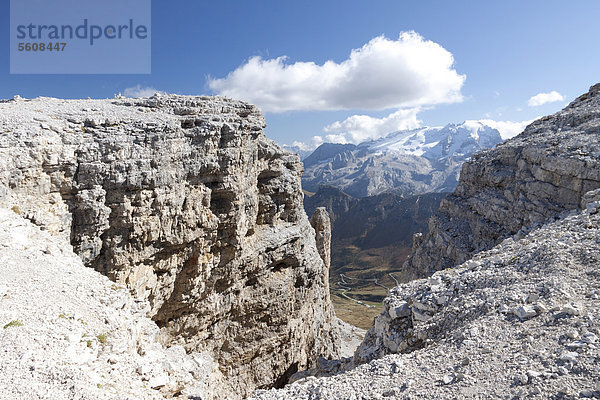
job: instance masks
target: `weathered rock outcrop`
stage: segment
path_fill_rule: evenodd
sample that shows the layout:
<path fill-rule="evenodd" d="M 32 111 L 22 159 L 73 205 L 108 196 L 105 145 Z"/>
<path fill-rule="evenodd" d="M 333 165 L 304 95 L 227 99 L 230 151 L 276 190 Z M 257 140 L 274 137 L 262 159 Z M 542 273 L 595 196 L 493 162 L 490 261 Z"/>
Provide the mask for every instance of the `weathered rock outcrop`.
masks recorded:
<path fill-rule="evenodd" d="M 324 207 L 318 207 L 313 214 L 310 221 L 312 226 L 315 230 L 316 236 L 315 235 L 317 248 L 327 270 L 331 265 L 331 235 L 332 233 L 331 224 L 328 213 Z"/>
<path fill-rule="evenodd" d="M 16 99 L 0 103 L 0 205 L 19 208 L 20 213 L 44 229 L 68 238 L 85 263 L 119 283 L 126 284 L 135 296 L 150 301 L 150 315 L 161 329 L 162 340 L 169 345 L 181 344 L 189 351 L 206 351 L 213 355 L 236 396 L 248 394 L 253 388 L 284 384 L 290 374 L 309 366 L 319 356 L 336 356 L 339 338 L 332 324 L 333 313 L 329 299 L 327 270 L 317 250 L 314 232 L 302 207 L 301 173 L 303 168 L 298 157 L 283 151 L 263 135 L 264 120 L 257 108 L 244 103 L 221 98 L 171 96 L 158 96 L 148 99 L 83 100 L 76 101 L 41 98 L 30 100 Z"/>
<path fill-rule="evenodd" d="M 534 225 L 542 222 L 561 211 L 578 208 L 585 193 L 600 186 L 600 84 L 590 88 L 589 92 L 581 96 L 560 112 L 540 119 L 529 125 L 521 134 L 491 150 L 485 150 L 473 156 L 472 160 L 463 165 L 459 184 L 455 191 L 442 202 L 438 214 L 430 220 L 429 233 L 405 265 L 405 270 L 414 272 L 414 277 L 426 276 L 437 270 L 457 265 L 471 257 L 474 253 L 488 249 L 508 237 L 519 233 L 523 234 Z"/>

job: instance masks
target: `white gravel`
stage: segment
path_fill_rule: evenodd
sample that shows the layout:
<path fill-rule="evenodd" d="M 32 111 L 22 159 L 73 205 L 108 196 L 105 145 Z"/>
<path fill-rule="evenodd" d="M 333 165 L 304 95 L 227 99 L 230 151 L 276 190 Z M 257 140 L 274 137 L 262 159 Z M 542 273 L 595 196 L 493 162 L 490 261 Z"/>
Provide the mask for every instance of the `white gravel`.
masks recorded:
<path fill-rule="evenodd" d="M 12 211 L 0 208 L 0 378 L 0 399 L 91 399 L 161 399 L 175 395 L 201 397 L 210 390 L 204 382 L 217 380 L 210 359 L 200 354 L 186 355 L 182 347 L 164 348 L 154 340 L 159 329 L 145 315 L 149 307 L 147 303 L 133 300 L 126 289 L 119 287 L 97 272 L 84 266 L 68 245 L 38 228 Z"/>

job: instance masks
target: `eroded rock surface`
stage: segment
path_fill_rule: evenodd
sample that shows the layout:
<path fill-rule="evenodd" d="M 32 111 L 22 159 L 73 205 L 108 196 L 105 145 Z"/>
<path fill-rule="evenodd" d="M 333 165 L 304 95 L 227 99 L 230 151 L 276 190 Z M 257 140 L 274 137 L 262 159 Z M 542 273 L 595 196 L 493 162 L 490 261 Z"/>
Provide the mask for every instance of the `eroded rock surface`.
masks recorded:
<path fill-rule="evenodd" d="M 323 261 L 326 268 L 329 268 L 331 264 L 331 238 L 332 232 L 330 219 L 325 207 L 318 207 L 313 214 L 310 221 L 312 226 L 315 230 L 315 234 L 317 249 Z"/>
<path fill-rule="evenodd" d="M 560 112 L 540 119 L 531 124 L 519 135 L 490 150 L 485 150 L 473 156 L 471 160 L 463 165 L 459 184 L 455 191 L 443 201 L 437 215 L 430 220 L 429 233 L 404 267 L 416 277 L 426 276 L 437 270 L 457 265 L 470 258 L 474 253 L 491 248 L 507 237 L 517 234 L 521 235 L 561 211 L 578 208 L 585 193 L 600 187 L 600 95 L 600 83 L 590 88 L 589 92 L 581 96 Z"/>
<path fill-rule="evenodd" d="M 18 208 L 19 213 L 51 233 L 68 239 L 86 264 L 107 275 L 117 283 L 126 285 L 136 297 L 150 301 L 150 314 L 161 329 L 162 341 L 169 345 L 183 345 L 187 351 L 204 351 L 212 354 L 229 382 L 232 396 L 244 396 L 257 387 L 283 384 L 292 373 L 307 367 L 319 356 L 337 356 L 339 338 L 334 327 L 325 267 L 317 249 L 314 232 L 303 209 L 300 182 L 302 167 L 298 157 L 283 151 L 263 135 L 264 119 L 256 107 L 224 98 L 157 96 L 147 99 L 83 100 L 33 99 L 17 99 L 0 103 L 0 205 Z"/>

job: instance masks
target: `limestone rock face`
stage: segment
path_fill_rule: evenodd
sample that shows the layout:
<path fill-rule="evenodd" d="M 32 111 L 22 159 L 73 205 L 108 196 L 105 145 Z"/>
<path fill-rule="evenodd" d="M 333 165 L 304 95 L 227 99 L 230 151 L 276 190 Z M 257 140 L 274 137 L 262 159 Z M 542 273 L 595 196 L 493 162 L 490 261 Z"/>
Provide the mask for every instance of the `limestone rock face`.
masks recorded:
<path fill-rule="evenodd" d="M 209 354 L 186 352 L 182 346 L 172 346 L 166 349 L 156 340 L 159 329 L 146 315 L 149 305 L 147 301 L 132 298 L 127 289 L 110 281 L 107 277 L 85 266 L 67 242 L 40 229 L 14 212 L 0 207 L 0 346 L 2 353 L 0 360 L 0 399 L 158 400 L 170 399 L 176 397 L 209 399 L 214 393 L 227 391 L 218 367 Z"/>
<path fill-rule="evenodd" d="M 233 396 L 244 396 L 257 387 L 283 384 L 292 373 L 309 366 L 319 356 L 336 356 L 339 345 L 328 292 L 327 269 L 317 249 L 315 234 L 303 209 L 300 182 L 302 166 L 298 157 L 284 151 L 263 135 L 264 119 L 258 109 L 243 102 L 211 97 L 156 96 L 149 99 L 88 100 L 17 99 L 0 103 L 0 206 L 17 207 L 21 214 L 45 230 L 68 239 L 85 264 L 128 286 L 134 296 L 151 302 L 150 316 L 159 324 L 163 343 L 183 345 L 187 351 L 210 352 L 229 381 Z"/>
<path fill-rule="evenodd" d="M 315 229 L 316 237 L 316 242 L 317 248 L 326 268 L 329 268 L 331 264 L 331 255 L 330 251 L 331 247 L 331 236 L 332 232 L 330 219 L 325 207 L 318 207 L 313 214 L 311 221 L 311 226 Z"/>
<path fill-rule="evenodd" d="M 536 225 L 563 210 L 579 208 L 583 197 L 587 192 L 600 187 L 600 106 L 600 83 L 558 113 L 540 119 L 531 124 L 519 135 L 490 150 L 485 150 L 473 156 L 471 160 L 463 165 L 459 184 L 455 191 L 442 202 L 439 212 L 430 221 L 429 233 L 404 266 L 406 271 L 412 271 L 415 277 L 427 276 L 437 270 L 457 265 L 470 258 L 472 254 L 492 247 L 507 237 L 517 234 L 522 235 Z"/>

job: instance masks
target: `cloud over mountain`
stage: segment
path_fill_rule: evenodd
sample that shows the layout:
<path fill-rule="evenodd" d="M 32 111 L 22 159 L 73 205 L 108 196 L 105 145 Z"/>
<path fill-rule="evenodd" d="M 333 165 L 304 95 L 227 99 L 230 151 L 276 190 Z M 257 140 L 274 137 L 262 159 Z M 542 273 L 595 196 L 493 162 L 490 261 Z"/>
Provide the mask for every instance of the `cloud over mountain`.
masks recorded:
<path fill-rule="evenodd" d="M 415 129 L 422 126 L 422 121 L 418 119 L 419 108 L 412 108 L 408 109 L 401 109 L 381 118 L 372 117 L 365 115 L 353 115 L 342 121 L 337 121 L 323 128 L 325 135 L 319 136 L 314 136 L 312 140 L 312 147 L 315 148 L 323 142 L 336 143 L 347 143 L 358 144 L 370 140 L 375 140 L 385 136 L 391 132 Z M 481 119 L 474 121 L 465 121 L 468 122 L 481 123 L 498 130 L 503 140 L 511 138 L 522 132 L 525 127 L 534 120 L 518 121 L 498 121 L 490 119 Z"/>
<path fill-rule="evenodd" d="M 481 119 L 476 122 L 479 122 L 498 130 L 503 140 L 511 138 L 518 135 L 524 130 L 526 126 L 533 122 L 535 119 L 528 120 L 522 121 L 498 121 L 490 119 Z"/>
<path fill-rule="evenodd" d="M 377 118 L 366 115 L 353 115 L 342 121 L 337 121 L 329 125 L 324 128 L 326 142 L 339 143 L 352 143 L 356 144 L 373 139 L 377 139 L 395 131 L 413 129 L 420 127 L 422 121 L 418 120 L 417 115 L 420 110 L 419 108 L 411 108 L 407 109 L 400 109 L 382 118 Z"/>
<path fill-rule="evenodd" d="M 374 38 L 360 48 L 352 50 L 348 58 L 339 63 L 330 60 L 321 65 L 311 62 L 287 63 L 287 57 L 268 59 L 253 57 L 222 79 L 209 78 L 208 85 L 217 94 L 245 100 L 258 105 L 265 111 L 280 112 L 295 110 L 379 110 L 458 102 L 462 100 L 461 89 L 466 77 L 455 72 L 453 55 L 439 44 L 425 39 L 415 32 L 402 32 L 396 41 L 382 36 Z"/>

